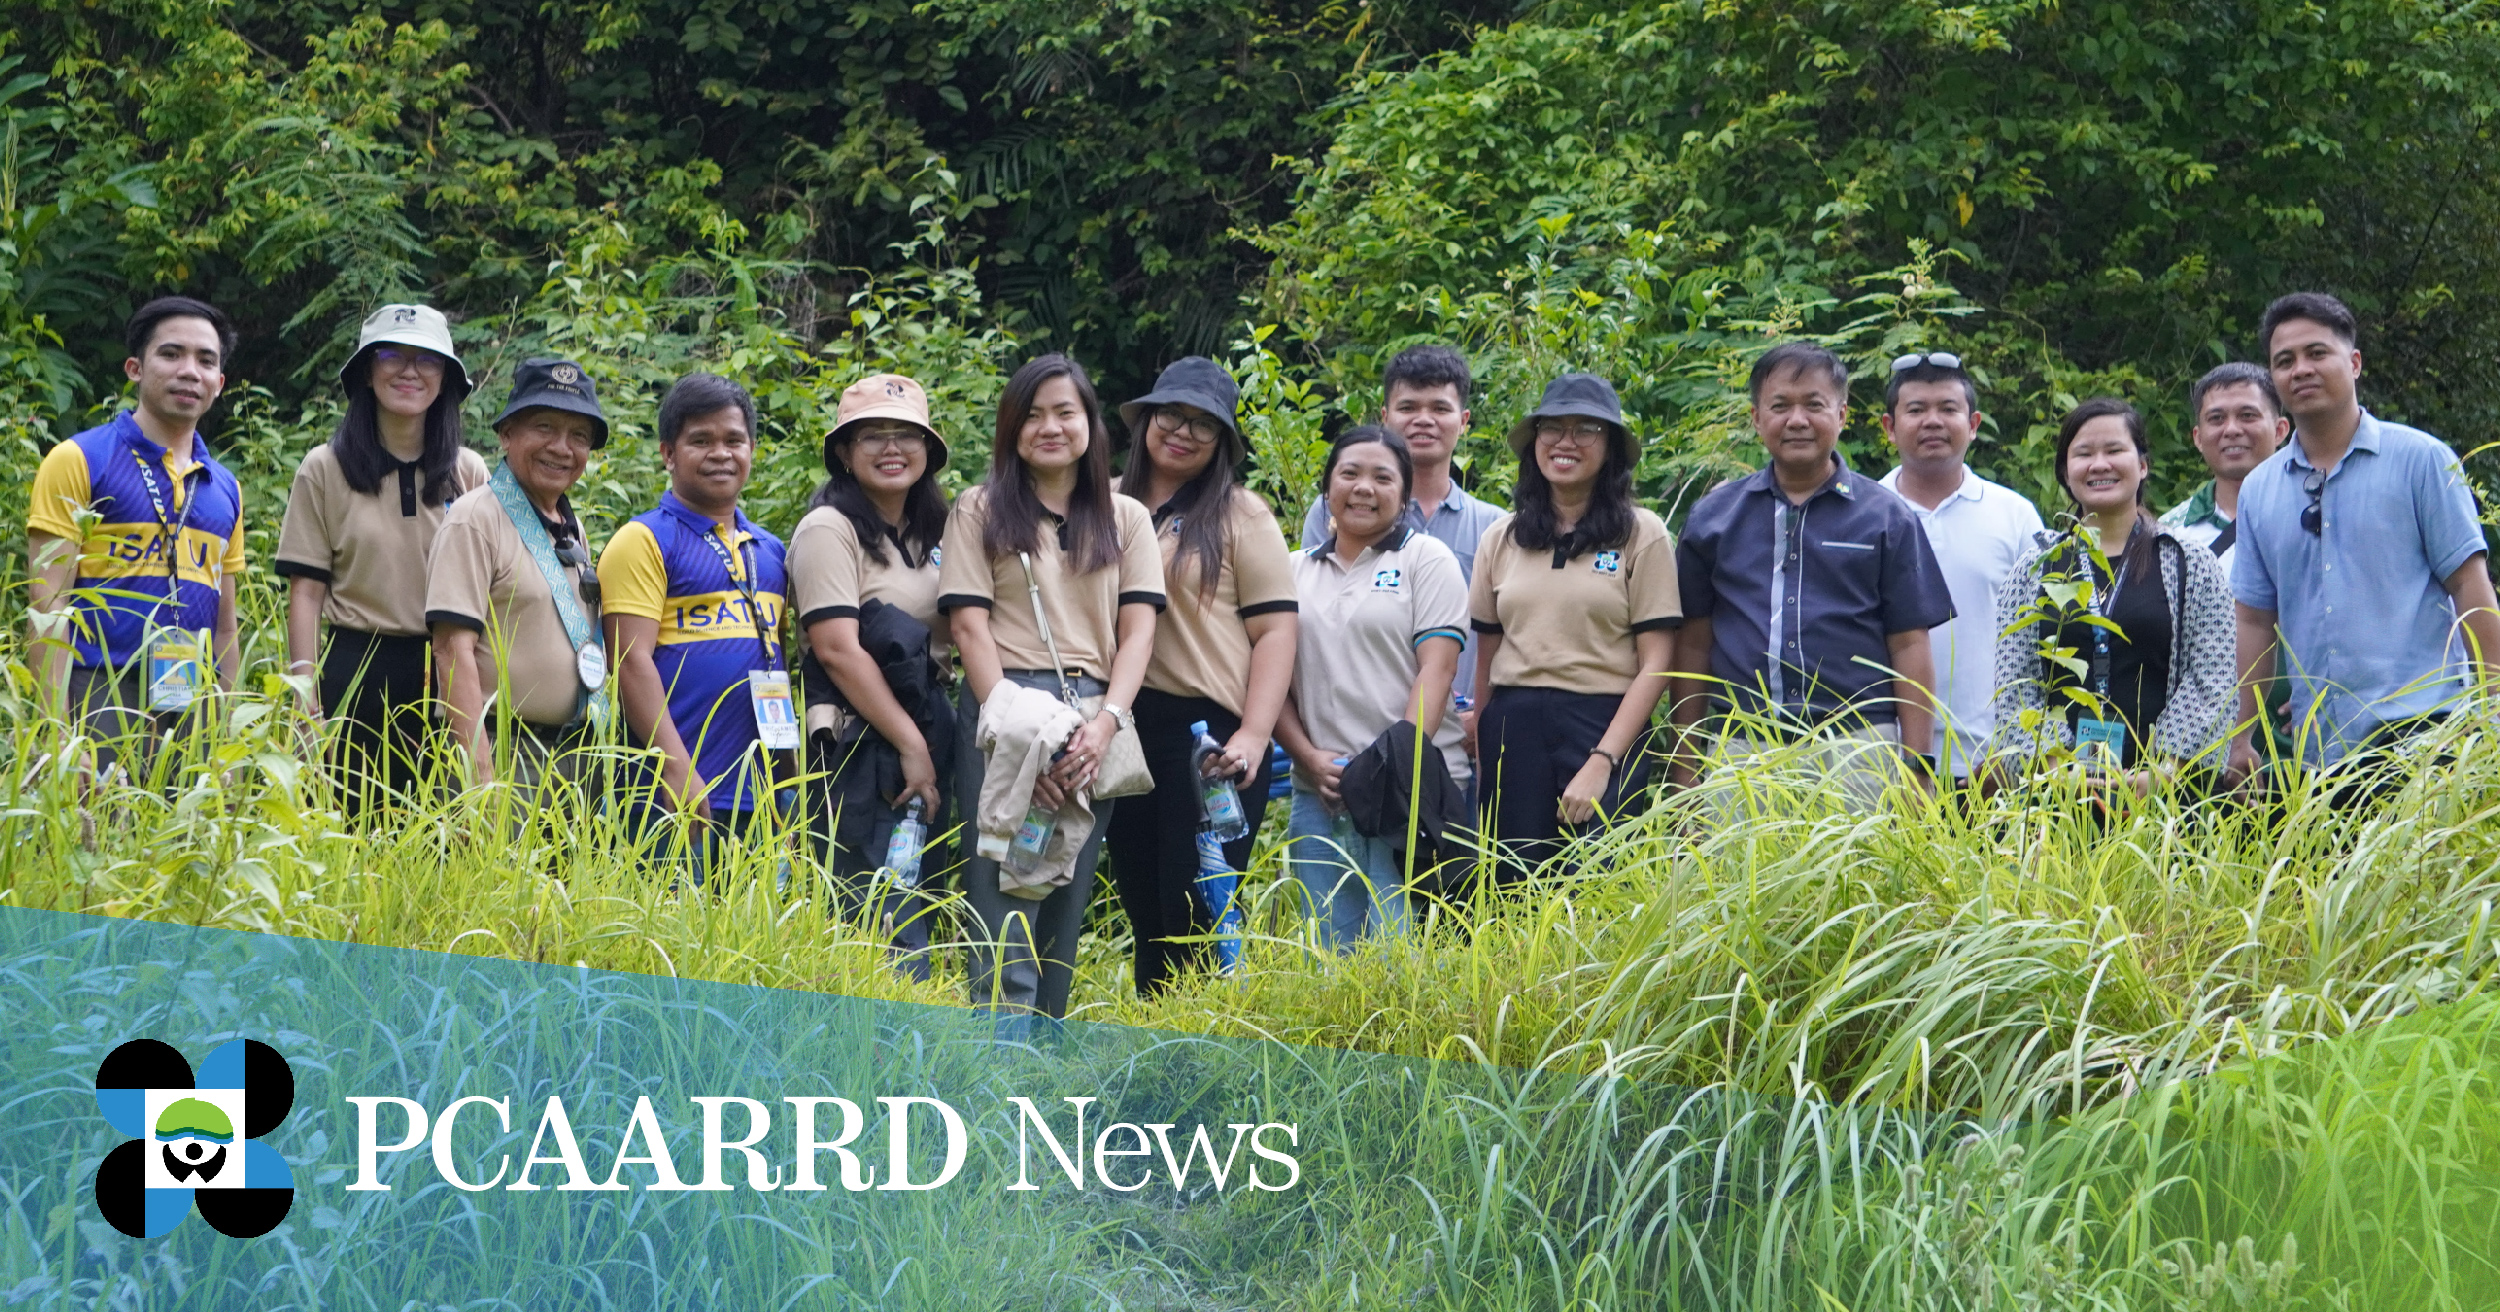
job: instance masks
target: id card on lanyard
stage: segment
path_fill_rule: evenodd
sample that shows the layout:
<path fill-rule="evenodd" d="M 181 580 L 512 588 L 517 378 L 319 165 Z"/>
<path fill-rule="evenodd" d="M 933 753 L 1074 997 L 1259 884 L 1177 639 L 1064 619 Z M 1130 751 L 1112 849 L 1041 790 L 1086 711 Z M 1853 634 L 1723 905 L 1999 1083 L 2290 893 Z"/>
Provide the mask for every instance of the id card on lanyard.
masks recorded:
<path fill-rule="evenodd" d="M 162 624 L 162 611 L 169 601 L 180 611 L 181 554 L 198 491 L 182 501 L 178 518 L 166 505 L 166 498 L 146 460 L 135 449 L 132 453 L 157 521 L 168 564 L 166 596 L 158 601 L 151 614 L 142 648 L 142 665 L 147 709 L 152 712 L 186 712 L 207 689 L 207 656 L 210 644 L 207 633 Z"/>
<path fill-rule="evenodd" d="M 757 640 L 765 669 L 749 671 L 747 678 L 751 709 L 761 745 L 772 750 L 796 750 L 800 745 L 800 731 L 789 675 L 782 663 L 777 645 L 768 637 L 755 576 L 755 556 L 751 539 L 741 543 L 735 556 L 713 530 L 700 535 L 720 559 L 746 607 L 747 617 Z"/>
<path fill-rule="evenodd" d="M 2120 771 L 2125 758 L 2127 730 L 2123 720 L 2086 715 L 2076 721 L 2074 737 L 2078 763 L 2091 772 Z M 2111 714 L 2108 702 L 2111 672 L 2108 628 L 2094 625 L 2094 651 L 2090 663 L 2093 705 L 2104 716 Z M 2111 585 L 2105 599 L 2096 597 L 2094 613 L 2103 620 L 2112 620 L 2124 583 L 2124 560 L 2111 564 Z"/>

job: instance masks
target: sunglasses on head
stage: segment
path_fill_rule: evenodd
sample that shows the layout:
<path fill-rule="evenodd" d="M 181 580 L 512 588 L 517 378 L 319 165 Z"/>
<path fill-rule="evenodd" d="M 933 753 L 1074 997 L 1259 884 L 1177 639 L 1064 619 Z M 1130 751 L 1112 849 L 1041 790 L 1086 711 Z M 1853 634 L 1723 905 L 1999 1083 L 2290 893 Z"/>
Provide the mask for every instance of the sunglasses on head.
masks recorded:
<path fill-rule="evenodd" d="M 2300 521 L 2301 527 L 2312 536 L 2322 536 L 2322 497 L 2327 475 L 2321 471 L 2312 470 L 2304 479 L 2303 488 L 2309 499 L 2301 514 Z"/>
<path fill-rule="evenodd" d="M 1950 352 L 1937 351 L 1906 354 L 1893 359 L 1890 372 L 1901 373 L 1928 364 L 1950 369 L 1961 369 L 1963 361 L 1958 355 Z"/>

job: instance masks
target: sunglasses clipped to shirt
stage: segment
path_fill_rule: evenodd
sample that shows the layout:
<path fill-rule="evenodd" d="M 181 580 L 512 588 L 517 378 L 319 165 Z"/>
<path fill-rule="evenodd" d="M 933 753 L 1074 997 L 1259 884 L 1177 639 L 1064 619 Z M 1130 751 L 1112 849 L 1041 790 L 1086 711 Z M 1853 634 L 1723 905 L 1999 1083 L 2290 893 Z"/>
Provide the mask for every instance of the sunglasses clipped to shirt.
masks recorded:
<path fill-rule="evenodd" d="M 2303 489 L 2309 499 L 2300 516 L 2300 526 L 2312 536 L 2322 536 L 2323 509 L 2322 498 L 2328 475 L 2320 470 L 2311 470 L 2303 480 Z"/>
<path fill-rule="evenodd" d="M 555 554 L 561 563 L 576 568 L 580 575 L 578 589 L 582 603 L 595 611 L 601 603 L 601 587 L 590 556 L 584 544 L 570 533 L 552 538 L 552 544 Z"/>

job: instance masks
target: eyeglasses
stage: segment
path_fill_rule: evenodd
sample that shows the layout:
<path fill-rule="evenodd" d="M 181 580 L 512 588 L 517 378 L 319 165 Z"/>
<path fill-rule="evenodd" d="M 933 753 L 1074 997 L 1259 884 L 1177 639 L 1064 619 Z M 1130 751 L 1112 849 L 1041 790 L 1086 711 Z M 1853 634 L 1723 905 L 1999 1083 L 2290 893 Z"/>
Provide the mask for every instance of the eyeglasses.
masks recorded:
<path fill-rule="evenodd" d="M 1190 415 L 1177 409 L 1157 408 L 1150 421 L 1155 430 L 1168 434 L 1185 430 L 1197 443 L 1206 444 L 1216 442 L 1224 433 L 1224 427 L 1214 418 L 1202 415 Z"/>
<path fill-rule="evenodd" d="M 1893 359 L 1890 367 L 1892 373 L 1900 373 L 1928 364 L 1950 369 L 1960 369 L 1964 363 L 1958 355 L 1950 352 L 1937 351 L 1906 354 Z"/>
<path fill-rule="evenodd" d="M 2322 498 L 2327 479 L 2326 472 L 2313 470 L 2304 478 L 2303 489 L 2309 500 L 2300 517 L 2301 527 L 2312 536 L 2322 536 L 2323 513 Z"/>
<path fill-rule="evenodd" d="M 443 357 L 431 351 L 420 348 L 385 346 L 375 347 L 373 354 L 373 366 L 378 372 L 405 369 L 424 374 L 437 375 L 442 374 L 446 363 Z"/>
<path fill-rule="evenodd" d="M 926 450 L 928 436 L 917 428 L 897 427 L 861 430 L 850 439 L 858 446 L 865 449 L 882 449 L 906 452 Z"/>
<path fill-rule="evenodd" d="M 1608 427 L 1598 423 L 1567 424 L 1558 420 L 1539 420 L 1534 430 L 1537 440 L 1552 445 L 1592 446 L 1602 442 L 1608 435 Z"/>

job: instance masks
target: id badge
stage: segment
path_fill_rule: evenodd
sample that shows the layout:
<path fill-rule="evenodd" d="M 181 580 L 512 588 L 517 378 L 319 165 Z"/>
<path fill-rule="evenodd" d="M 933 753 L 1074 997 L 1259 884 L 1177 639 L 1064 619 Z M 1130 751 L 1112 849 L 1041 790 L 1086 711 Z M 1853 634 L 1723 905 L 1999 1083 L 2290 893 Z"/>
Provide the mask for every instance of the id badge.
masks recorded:
<path fill-rule="evenodd" d="M 2126 732 L 2124 722 L 2085 718 L 2077 722 L 2075 730 L 2075 744 L 2078 761 L 2090 770 L 2118 770 L 2122 764 Z"/>
<path fill-rule="evenodd" d="M 588 643 L 577 649 L 577 673 L 582 686 L 588 691 L 596 693 L 604 686 L 608 673 L 604 649 L 599 643 Z"/>
<path fill-rule="evenodd" d="M 793 750 L 800 746 L 799 724 L 796 717 L 788 673 L 784 671 L 750 671 L 748 677 L 750 697 L 760 742 L 766 749 Z"/>
<path fill-rule="evenodd" d="M 158 634 L 147 646 L 145 666 L 148 710 L 156 712 L 178 712 L 188 710 L 204 688 L 205 682 L 200 643 L 195 635 L 177 630 Z"/>

